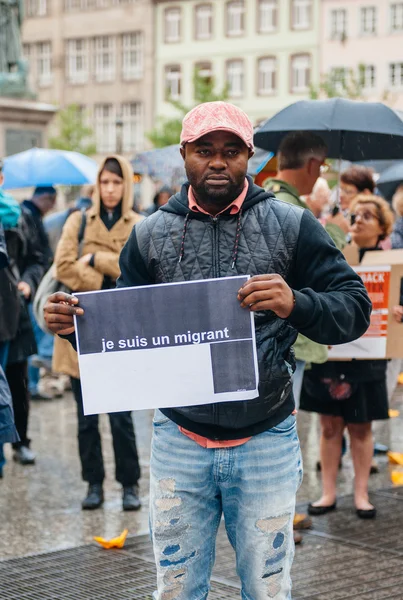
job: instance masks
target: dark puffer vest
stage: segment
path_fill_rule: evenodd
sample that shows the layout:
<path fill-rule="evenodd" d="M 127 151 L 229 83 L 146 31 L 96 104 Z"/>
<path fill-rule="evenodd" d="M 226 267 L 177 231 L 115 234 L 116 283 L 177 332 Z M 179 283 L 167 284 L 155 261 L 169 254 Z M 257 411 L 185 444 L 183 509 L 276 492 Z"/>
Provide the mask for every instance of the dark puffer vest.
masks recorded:
<path fill-rule="evenodd" d="M 216 217 L 190 211 L 188 207 L 188 185 L 183 186 L 181 193 L 171 198 L 168 204 L 136 226 L 122 253 L 120 263 L 122 273 L 117 287 L 161 283 L 176 282 L 247 274 L 251 276 L 270 273 L 280 274 L 296 290 L 305 287 L 298 282 L 298 263 L 296 255 L 302 245 L 309 244 L 309 237 L 316 234 L 322 253 L 321 259 L 331 260 L 332 253 L 343 268 L 343 279 L 358 288 L 357 295 L 362 295 L 365 303 L 369 306 L 364 288 L 322 228 L 312 216 L 304 217 L 309 212 L 289 204 L 277 201 L 274 196 L 258 187 L 249 178 L 249 190 L 241 211 L 238 215 L 222 214 Z M 270 311 L 255 313 L 256 335 L 260 380 L 259 395 L 256 399 L 240 402 L 230 402 L 161 410 L 173 421 L 201 435 L 218 439 L 235 439 L 260 432 L 279 423 L 292 412 L 294 405 L 292 394 L 291 378 L 295 365 L 292 346 L 297 336 L 297 329 L 291 318 L 283 320 Z M 318 306 L 330 302 L 330 298 L 319 303 L 312 289 L 306 293 L 315 296 L 314 300 L 296 291 L 296 303 L 301 305 L 301 314 L 294 309 L 296 320 L 306 324 Z M 332 338 L 334 344 L 348 337 L 339 324 L 329 323 L 329 332 L 318 331 L 316 338 Z M 307 238 L 301 240 L 301 222 L 308 219 L 306 227 Z M 313 275 L 310 282 L 305 278 L 307 288 L 318 286 Z M 362 319 L 361 329 L 366 330 L 368 315 Z M 319 320 L 312 328 L 323 329 Z M 303 278 L 306 267 L 300 263 Z M 348 323 L 354 326 L 354 315 Z M 318 252 L 313 243 L 314 256 Z M 366 313 L 360 306 L 360 314 Z"/>

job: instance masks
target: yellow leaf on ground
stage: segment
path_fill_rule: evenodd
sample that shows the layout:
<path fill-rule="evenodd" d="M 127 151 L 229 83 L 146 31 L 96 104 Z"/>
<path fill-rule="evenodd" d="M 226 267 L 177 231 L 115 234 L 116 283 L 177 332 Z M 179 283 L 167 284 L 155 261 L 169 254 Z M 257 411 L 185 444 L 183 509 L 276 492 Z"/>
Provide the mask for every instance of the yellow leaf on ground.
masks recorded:
<path fill-rule="evenodd" d="M 399 471 L 392 471 L 391 474 L 391 480 L 394 485 L 402 486 L 403 484 L 403 472 Z"/>
<path fill-rule="evenodd" d="M 119 536 L 111 539 L 107 540 L 101 537 L 94 537 L 93 539 L 105 549 L 118 548 L 123 548 L 128 534 L 128 530 L 126 528 Z"/>
<path fill-rule="evenodd" d="M 394 418 L 399 416 L 400 415 L 400 411 L 396 409 L 389 409 L 388 413 L 390 418 Z"/>
<path fill-rule="evenodd" d="M 399 465 L 403 466 L 403 453 L 394 452 L 390 452 L 390 450 L 387 454 L 389 459 L 389 463 Z"/>

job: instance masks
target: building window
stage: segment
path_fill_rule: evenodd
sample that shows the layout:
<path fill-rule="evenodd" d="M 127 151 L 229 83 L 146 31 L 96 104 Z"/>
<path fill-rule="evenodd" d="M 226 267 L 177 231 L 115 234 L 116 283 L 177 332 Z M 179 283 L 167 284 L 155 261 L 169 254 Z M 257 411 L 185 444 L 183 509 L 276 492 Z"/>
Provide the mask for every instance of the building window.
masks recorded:
<path fill-rule="evenodd" d="M 111 6 L 118 6 L 131 3 L 138 0 L 118 1 L 120 0 L 64 0 L 64 12 L 71 12 L 79 10 L 91 10 L 99 8 L 107 8 Z"/>
<path fill-rule="evenodd" d="M 122 35 L 122 74 L 124 80 L 139 79 L 143 78 L 143 58 L 144 54 L 143 49 L 143 33 L 139 31 L 137 32 L 127 33 Z"/>
<path fill-rule="evenodd" d="M 276 59 L 273 57 L 266 57 L 258 59 L 258 95 L 271 95 L 275 93 L 276 83 Z"/>
<path fill-rule="evenodd" d="M 128 153 L 142 150 L 144 141 L 143 126 L 143 117 L 142 104 L 139 102 L 134 102 L 132 103 L 127 103 L 122 105 L 122 120 L 123 124 L 122 133 L 123 137 L 122 144 L 123 151 Z"/>
<path fill-rule="evenodd" d="M 390 19 L 391 23 L 390 27 L 392 32 L 399 31 L 403 31 L 403 2 L 398 3 L 392 3 L 390 7 Z"/>
<path fill-rule="evenodd" d="M 360 10 L 360 30 L 362 35 L 372 35 L 376 33 L 376 9 L 375 5 L 370 7 L 362 7 Z"/>
<path fill-rule="evenodd" d="M 111 36 L 100 36 L 94 38 L 93 42 L 94 54 L 94 66 L 95 80 L 98 82 L 109 82 L 115 80 L 115 38 Z"/>
<path fill-rule="evenodd" d="M 195 7 L 195 38 L 198 40 L 204 40 L 211 39 L 213 30 L 213 9 L 211 4 L 203 4 Z"/>
<path fill-rule="evenodd" d="M 276 30 L 277 26 L 278 10 L 278 0 L 259 0 L 258 5 L 257 30 L 260 33 L 270 33 Z"/>
<path fill-rule="evenodd" d="M 70 83 L 77 84 L 88 82 L 88 53 L 87 40 L 81 39 L 67 40 L 66 65 L 67 78 Z"/>
<path fill-rule="evenodd" d="M 390 63 L 389 66 L 389 83 L 390 87 L 397 88 L 403 88 L 403 63 Z"/>
<path fill-rule="evenodd" d="M 51 85 L 52 81 L 52 63 L 51 46 L 51 42 L 41 42 L 37 44 L 37 71 L 38 85 L 41 87 L 45 87 Z"/>
<path fill-rule="evenodd" d="M 305 93 L 309 91 L 309 87 L 311 82 L 311 56 L 307 54 L 305 55 L 296 55 L 291 58 L 291 91 L 295 93 Z"/>
<path fill-rule="evenodd" d="M 245 15 L 244 0 L 233 0 L 227 3 L 226 8 L 226 28 L 228 36 L 239 36 L 244 34 L 245 20 Z"/>
<path fill-rule="evenodd" d="M 173 65 L 165 67 L 165 95 L 166 99 L 175 100 L 179 100 L 181 93 L 181 67 L 178 65 Z"/>
<path fill-rule="evenodd" d="M 115 110 L 113 104 L 96 104 L 94 112 L 94 127 L 97 150 L 99 153 L 108 152 L 114 152 L 116 148 L 116 133 Z"/>
<path fill-rule="evenodd" d="M 227 61 L 227 69 L 226 77 L 228 88 L 228 93 L 229 97 L 233 98 L 237 98 L 242 97 L 244 90 L 244 65 L 243 60 L 239 59 Z"/>
<path fill-rule="evenodd" d="M 330 35 L 331 39 L 339 39 L 344 40 L 347 35 L 347 11 L 344 9 L 336 9 L 331 11 L 330 16 Z"/>
<path fill-rule="evenodd" d="M 291 25 L 292 29 L 297 30 L 306 30 L 311 28 L 312 18 L 312 0 L 291 0 Z"/>
<path fill-rule="evenodd" d="M 26 0 L 25 5 L 26 13 L 27 17 L 40 17 L 48 15 L 48 0 Z"/>
<path fill-rule="evenodd" d="M 373 65 L 361 65 L 359 68 L 359 80 L 360 84 L 364 90 L 369 90 L 375 88 L 376 84 L 376 67 Z"/>
<path fill-rule="evenodd" d="M 212 64 L 209 62 L 200 62 L 195 65 L 198 75 L 208 83 L 212 82 L 213 75 Z"/>
<path fill-rule="evenodd" d="M 166 43 L 180 42 L 181 18 L 181 8 L 167 8 L 164 13 L 164 28 L 165 32 L 164 39 Z"/>

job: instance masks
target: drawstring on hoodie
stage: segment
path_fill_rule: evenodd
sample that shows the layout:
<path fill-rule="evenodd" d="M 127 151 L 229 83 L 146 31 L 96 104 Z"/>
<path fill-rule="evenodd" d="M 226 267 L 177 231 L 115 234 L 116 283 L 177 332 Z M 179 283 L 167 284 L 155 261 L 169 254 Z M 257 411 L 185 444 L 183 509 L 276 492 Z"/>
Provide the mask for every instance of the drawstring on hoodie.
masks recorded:
<path fill-rule="evenodd" d="M 190 218 L 190 213 L 189 211 L 186 215 L 185 219 L 184 224 L 182 235 L 181 245 L 178 263 L 181 263 L 182 259 L 184 255 L 184 248 L 185 238 L 187 231 L 188 226 L 188 222 Z"/>
<path fill-rule="evenodd" d="M 233 250 L 232 259 L 232 263 L 231 268 L 233 269 L 235 268 L 238 252 L 239 246 L 239 242 L 241 230 L 241 228 L 242 208 L 241 208 L 238 213 L 237 226 L 236 231 L 236 235 Z"/>
<path fill-rule="evenodd" d="M 236 264 L 238 254 L 240 237 L 242 226 L 242 208 L 238 213 L 236 232 L 234 244 L 233 248 L 232 257 L 231 269 L 234 269 Z M 185 217 L 182 235 L 181 245 L 180 250 L 178 262 L 180 264 L 184 256 L 184 251 L 185 239 L 187 232 L 188 228 L 188 224 L 191 217 L 189 211 Z"/>

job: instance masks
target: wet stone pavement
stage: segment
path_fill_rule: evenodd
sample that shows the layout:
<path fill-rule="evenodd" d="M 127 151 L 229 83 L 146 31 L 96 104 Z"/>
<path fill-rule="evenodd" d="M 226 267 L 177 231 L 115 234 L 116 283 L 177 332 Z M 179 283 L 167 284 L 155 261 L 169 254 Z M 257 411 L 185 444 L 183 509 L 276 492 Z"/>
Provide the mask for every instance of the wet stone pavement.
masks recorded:
<path fill-rule="evenodd" d="M 10 447 L 5 448 L 8 459 L 0 485 L 0 600 L 75 600 L 88 599 L 151 600 L 155 577 L 151 546 L 147 535 L 148 521 L 149 452 L 152 415 L 151 411 L 133 413 L 142 469 L 141 492 L 143 507 L 138 513 L 123 513 L 121 506 L 121 488 L 114 480 L 114 464 L 108 418 L 101 417 L 103 447 L 107 478 L 105 484 L 105 504 L 101 510 L 81 511 L 81 502 L 87 487 L 81 480 L 77 450 L 75 404 L 70 393 L 60 400 L 32 403 L 30 427 L 33 448 L 38 456 L 36 466 L 23 467 L 12 462 Z M 339 478 L 340 495 L 337 512 L 314 520 L 313 529 L 305 533 L 302 546 L 297 548 L 293 571 L 294 591 L 292 600 L 384 600 L 403 600 L 403 488 L 393 487 L 390 480 L 390 469 L 386 457 L 377 457 L 380 473 L 371 477 L 371 499 L 378 508 L 378 518 L 372 522 L 359 521 L 356 517 L 351 496 L 353 477 L 351 458 L 347 452 Z M 315 471 L 318 452 L 318 417 L 301 412 L 298 416 L 298 425 L 304 457 L 304 480 L 297 498 L 302 511 L 308 501 L 320 496 L 320 475 Z M 222 530 L 217 542 L 217 559 L 210 600 L 240 598 L 240 584 L 235 572 L 233 553 Z M 376 440 L 396 451 L 403 451 L 403 388 L 399 387 L 391 407 L 402 410 L 399 417 L 375 425 Z M 128 528 L 130 536 L 123 550 L 104 551 L 92 543 L 93 536 L 113 537 Z"/>

